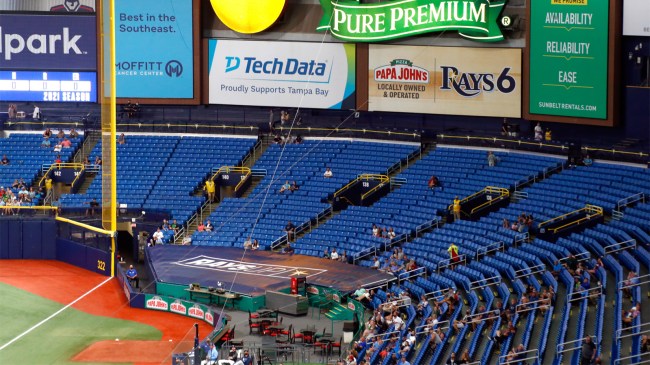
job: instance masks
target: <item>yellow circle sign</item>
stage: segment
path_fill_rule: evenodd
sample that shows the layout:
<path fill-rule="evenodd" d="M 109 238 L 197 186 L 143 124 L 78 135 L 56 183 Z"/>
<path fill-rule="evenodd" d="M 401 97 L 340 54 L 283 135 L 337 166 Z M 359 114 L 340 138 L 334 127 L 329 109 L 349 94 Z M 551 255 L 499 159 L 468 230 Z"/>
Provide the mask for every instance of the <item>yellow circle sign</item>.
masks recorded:
<path fill-rule="evenodd" d="M 285 4 L 285 0 L 210 0 L 213 9 L 220 20 L 229 28 L 237 32 L 242 33 L 249 34 L 261 32 L 274 24 L 281 14 Z"/>

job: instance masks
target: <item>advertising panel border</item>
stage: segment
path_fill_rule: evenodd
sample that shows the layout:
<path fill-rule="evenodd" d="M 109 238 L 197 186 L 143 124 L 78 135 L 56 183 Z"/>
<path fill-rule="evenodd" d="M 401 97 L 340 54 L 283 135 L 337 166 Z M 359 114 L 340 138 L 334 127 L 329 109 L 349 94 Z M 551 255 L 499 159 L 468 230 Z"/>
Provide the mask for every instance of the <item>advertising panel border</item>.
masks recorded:
<path fill-rule="evenodd" d="M 125 104 L 130 101 L 149 104 L 153 104 L 157 105 L 164 104 L 187 105 L 197 105 L 201 103 L 201 61 L 201 35 L 200 31 L 201 7 L 200 0 L 187 0 L 192 2 L 192 29 L 193 39 L 192 43 L 193 51 L 192 63 L 193 67 L 193 98 L 156 98 L 134 97 L 117 97 L 117 104 Z"/>
<path fill-rule="evenodd" d="M 437 47 L 392 45 L 370 45 L 367 70 L 368 86 L 368 111 L 477 116 L 506 117 L 521 118 L 522 65 L 520 48 Z"/>
<path fill-rule="evenodd" d="M 620 92 L 622 83 L 621 78 L 620 59 L 622 31 L 622 0 L 609 0 L 609 19 L 608 38 L 609 50 L 607 58 L 607 67 L 608 71 L 607 82 L 607 117 L 604 119 L 597 119 L 574 117 L 534 114 L 530 113 L 530 76 L 531 70 L 530 59 L 531 23 L 530 25 L 531 13 L 531 3 L 528 2 L 526 8 L 526 18 L 528 19 L 526 45 L 524 49 L 523 65 L 524 69 L 523 86 L 523 118 L 531 121 L 554 122 L 611 127 L 618 125 L 621 114 Z"/>
<path fill-rule="evenodd" d="M 211 38 L 204 41 L 204 79 L 209 80 L 204 85 L 204 104 L 249 105 L 279 107 L 301 107 L 323 109 L 353 109 L 356 103 L 356 45 L 339 43 L 293 42 L 266 42 L 262 41 L 217 39 Z M 322 47 L 328 47 L 326 52 Z"/>

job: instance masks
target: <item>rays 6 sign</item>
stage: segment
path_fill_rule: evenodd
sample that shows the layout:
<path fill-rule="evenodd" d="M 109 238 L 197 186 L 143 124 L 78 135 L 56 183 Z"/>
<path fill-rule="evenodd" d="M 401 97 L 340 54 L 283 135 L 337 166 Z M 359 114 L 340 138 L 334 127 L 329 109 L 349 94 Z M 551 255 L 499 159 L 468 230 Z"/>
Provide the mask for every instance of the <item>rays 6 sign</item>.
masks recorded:
<path fill-rule="evenodd" d="M 355 100 L 355 46 L 348 44 L 331 44 L 288 42 L 227 41 L 211 39 L 209 43 L 209 103 L 214 104 L 223 104 L 246 105 L 346 109 L 354 108 Z"/>
<path fill-rule="evenodd" d="M 515 49 L 474 48 L 450 47 L 418 47 L 383 45 L 371 45 L 369 52 L 369 111 L 390 111 L 420 113 L 515 117 L 521 117 L 521 50 Z"/>

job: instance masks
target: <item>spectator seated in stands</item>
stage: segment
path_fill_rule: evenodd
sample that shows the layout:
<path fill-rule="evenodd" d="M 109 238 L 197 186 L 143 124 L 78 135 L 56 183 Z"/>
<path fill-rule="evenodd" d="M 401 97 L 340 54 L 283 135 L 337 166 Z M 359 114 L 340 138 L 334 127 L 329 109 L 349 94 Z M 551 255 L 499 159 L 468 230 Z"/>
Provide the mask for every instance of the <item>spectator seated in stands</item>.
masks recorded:
<path fill-rule="evenodd" d="M 643 335 L 641 338 L 641 353 L 644 354 L 649 352 L 650 350 L 650 340 L 649 340 L 647 335 Z"/>
<path fill-rule="evenodd" d="M 518 346 L 510 351 L 507 356 L 507 361 L 511 361 L 522 360 L 526 357 L 525 356 L 524 352 L 526 351 L 525 348 L 523 344 L 519 344 Z"/>
<path fill-rule="evenodd" d="M 337 260 L 339 259 L 339 255 L 336 248 L 332 248 L 331 254 L 330 255 L 330 259 L 333 260 Z"/>
<path fill-rule="evenodd" d="M 453 322 L 453 326 L 456 331 L 459 332 L 472 320 L 471 313 L 469 309 L 468 308 L 465 312 L 465 316 L 460 320 L 454 320 Z"/>
<path fill-rule="evenodd" d="M 442 191 L 442 187 L 443 188 L 441 183 L 439 179 L 434 175 L 432 175 L 428 182 L 428 188 L 433 190 L 434 189 L 438 187 L 440 187 Z"/>
<path fill-rule="evenodd" d="M 243 245 L 244 249 L 254 249 L 253 247 L 257 244 L 258 248 L 259 247 L 259 243 L 258 245 L 257 240 L 253 240 L 250 236 L 244 243 Z"/>
<path fill-rule="evenodd" d="M 205 231 L 208 232 L 212 232 L 214 228 L 209 219 L 206 222 L 205 227 Z"/>
<path fill-rule="evenodd" d="M 126 277 L 128 278 L 129 282 L 131 285 L 135 284 L 135 288 L 139 290 L 139 278 L 136 269 L 134 269 L 133 265 L 129 265 L 129 269 L 126 273 Z"/>
<path fill-rule="evenodd" d="M 288 241 L 293 241 L 295 237 L 295 232 L 296 226 L 290 221 L 289 220 L 287 224 L 284 229 L 284 230 L 287 234 L 287 237 Z"/>
<path fill-rule="evenodd" d="M 169 224 L 169 228 L 175 233 L 173 234 L 177 234 L 180 228 L 178 224 L 176 219 L 175 218 L 171 224 Z"/>
<path fill-rule="evenodd" d="M 583 158 L 582 163 L 585 166 L 591 166 L 593 163 L 593 161 L 589 155 L 588 154 Z"/>
<path fill-rule="evenodd" d="M 563 265 L 569 272 L 572 276 L 574 276 L 578 267 L 578 261 L 576 257 L 572 254 L 570 254 L 568 258 L 565 261 Z"/>
<path fill-rule="evenodd" d="M 62 139 L 65 137 L 65 134 L 62 129 L 59 129 L 59 130 L 57 134 L 57 139 L 61 140 Z"/>
<path fill-rule="evenodd" d="M 43 136 L 44 138 L 48 138 L 52 137 L 52 132 L 50 128 L 48 128 L 44 131 Z"/>
<path fill-rule="evenodd" d="M 279 191 L 279 193 L 282 193 L 291 189 L 291 183 L 290 185 L 289 181 L 285 181 L 285 182 L 281 187 Z"/>
<path fill-rule="evenodd" d="M 294 249 L 291 245 L 290 243 L 286 243 L 288 244 L 279 252 L 282 254 L 291 255 L 295 253 Z"/>
<path fill-rule="evenodd" d="M 292 182 L 289 188 L 290 191 L 293 192 L 299 189 L 299 185 L 295 182 L 297 181 L 292 181 Z"/>
<path fill-rule="evenodd" d="M 380 230 L 378 226 L 374 224 L 372 226 L 372 235 L 375 237 L 379 237 L 380 235 Z"/>
<path fill-rule="evenodd" d="M 79 137 L 79 133 L 74 129 L 76 128 L 71 128 L 70 132 L 69 133 L 70 138 L 75 139 Z"/>
<path fill-rule="evenodd" d="M 324 178 L 329 178 L 333 177 L 333 173 L 329 167 L 327 167 L 326 170 L 323 175 Z"/>
<path fill-rule="evenodd" d="M 457 361 L 455 352 L 452 352 L 450 356 L 450 357 L 446 363 L 446 365 L 455 365 L 459 364 L 458 359 Z"/>
<path fill-rule="evenodd" d="M 155 244 L 163 244 L 164 235 L 161 229 L 162 228 L 157 228 L 157 229 L 152 236 L 154 240 Z"/>
<path fill-rule="evenodd" d="M 375 256 L 373 259 L 373 262 L 371 268 L 377 270 L 379 270 L 381 266 L 381 263 L 379 259 Z"/>
<path fill-rule="evenodd" d="M 61 164 L 63 162 L 61 156 L 62 155 L 57 154 L 57 156 L 55 158 L 54 163 L 57 164 Z"/>
<path fill-rule="evenodd" d="M 71 141 L 64 137 L 60 144 L 61 144 L 61 147 L 65 149 L 66 148 L 71 148 L 72 144 Z"/>
<path fill-rule="evenodd" d="M 637 286 L 639 283 L 639 279 L 635 272 L 631 270 L 628 274 L 627 278 L 624 282 L 623 287 L 623 291 L 624 297 L 629 299 L 632 298 L 632 292 L 633 288 Z"/>
<path fill-rule="evenodd" d="M 124 132 L 123 134 L 122 132 L 118 138 L 117 143 L 121 145 L 122 145 L 126 144 L 126 140 Z"/>
<path fill-rule="evenodd" d="M 5 154 L 4 156 L 3 154 L 3 158 L 0 161 L 0 165 L 9 165 L 10 161 Z"/>
<path fill-rule="evenodd" d="M 403 270 L 403 266 L 398 264 L 398 262 L 394 260 L 391 260 L 389 267 L 387 272 L 396 276 L 398 276 Z"/>
<path fill-rule="evenodd" d="M 622 310 L 622 323 L 624 327 L 631 327 L 633 324 L 634 319 L 638 317 L 640 313 L 640 311 L 637 304 L 629 310 L 630 311 Z"/>
<path fill-rule="evenodd" d="M 393 239 L 396 237 L 396 233 L 395 233 L 393 228 L 391 227 L 390 227 L 387 232 L 387 238 L 392 240 Z"/>
<path fill-rule="evenodd" d="M 100 156 L 96 156 L 94 163 L 94 165 L 96 165 L 101 166 L 102 164 L 102 158 L 101 160 Z"/>
<path fill-rule="evenodd" d="M 197 231 L 200 232 L 204 232 L 205 230 L 205 226 L 203 222 L 201 221 L 200 221 L 197 226 Z"/>
<path fill-rule="evenodd" d="M 41 143 L 41 147 L 45 148 L 49 148 L 51 147 L 51 143 L 49 139 L 50 138 L 46 136 Z"/>
<path fill-rule="evenodd" d="M 325 248 L 323 253 L 321 257 L 326 259 L 330 259 L 330 252 L 329 254 L 328 248 Z"/>

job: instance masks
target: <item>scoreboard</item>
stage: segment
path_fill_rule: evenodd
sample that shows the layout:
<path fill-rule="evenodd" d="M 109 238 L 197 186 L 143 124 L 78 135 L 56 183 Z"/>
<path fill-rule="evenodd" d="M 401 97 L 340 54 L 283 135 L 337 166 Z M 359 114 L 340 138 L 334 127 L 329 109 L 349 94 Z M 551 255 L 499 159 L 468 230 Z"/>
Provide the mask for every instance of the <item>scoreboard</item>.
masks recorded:
<path fill-rule="evenodd" d="M 0 71 L 0 100 L 7 101 L 78 102 L 97 102 L 97 77 L 96 72 L 30 71 Z"/>

